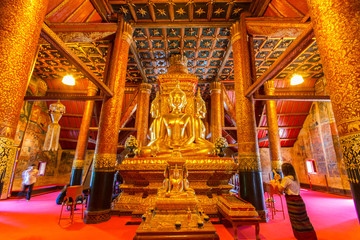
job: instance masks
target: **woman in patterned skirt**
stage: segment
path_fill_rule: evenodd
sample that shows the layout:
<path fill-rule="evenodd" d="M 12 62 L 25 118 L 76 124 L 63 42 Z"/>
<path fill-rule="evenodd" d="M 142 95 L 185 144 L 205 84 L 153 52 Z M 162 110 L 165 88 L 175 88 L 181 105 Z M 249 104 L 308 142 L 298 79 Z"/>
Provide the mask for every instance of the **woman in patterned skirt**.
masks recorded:
<path fill-rule="evenodd" d="M 282 170 L 284 177 L 281 181 L 281 177 L 278 173 L 274 176 L 275 182 L 274 184 L 277 186 L 280 192 L 285 192 L 286 201 L 291 224 L 295 238 L 301 240 L 316 240 L 317 238 L 315 231 L 311 223 L 307 214 L 305 204 L 300 194 L 300 185 L 294 167 L 289 163 L 284 163 L 282 166 Z"/>

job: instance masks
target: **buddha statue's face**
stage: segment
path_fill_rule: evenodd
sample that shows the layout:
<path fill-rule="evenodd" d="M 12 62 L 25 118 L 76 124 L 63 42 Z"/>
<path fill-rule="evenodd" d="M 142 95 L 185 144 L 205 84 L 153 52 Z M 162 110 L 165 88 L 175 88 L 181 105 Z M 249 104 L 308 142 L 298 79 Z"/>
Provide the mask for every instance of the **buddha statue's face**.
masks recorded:
<path fill-rule="evenodd" d="M 186 95 L 184 93 L 180 92 L 176 92 L 172 94 L 170 94 L 169 103 L 172 108 L 181 110 L 185 105 L 186 103 Z"/>

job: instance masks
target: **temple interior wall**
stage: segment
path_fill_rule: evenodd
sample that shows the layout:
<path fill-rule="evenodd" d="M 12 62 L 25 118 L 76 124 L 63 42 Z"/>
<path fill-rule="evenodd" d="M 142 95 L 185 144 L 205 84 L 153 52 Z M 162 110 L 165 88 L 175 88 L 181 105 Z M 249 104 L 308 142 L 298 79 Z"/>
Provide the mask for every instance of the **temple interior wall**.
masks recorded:
<path fill-rule="evenodd" d="M 343 189 L 347 190 L 351 189 L 348 183 L 339 145 L 337 131 L 332 131 L 332 129 L 336 129 L 336 124 L 333 118 L 333 113 L 330 103 L 326 102 L 314 102 L 300 132 L 297 140 L 294 145 L 292 154 L 294 165 L 299 175 L 301 183 L 310 184 L 317 186 L 321 186 L 329 188 L 335 191 Z M 311 159 L 315 160 L 315 165 L 317 172 L 316 174 L 307 174 L 306 160 Z M 341 162 L 341 170 L 338 166 L 338 162 Z"/>
<path fill-rule="evenodd" d="M 350 189 L 340 151 L 337 132 L 331 130 L 336 128 L 330 103 L 326 102 L 314 102 L 299 134 L 298 138 L 293 147 L 289 148 L 282 148 L 281 151 L 283 162 L 289 162 L 293 164 L 295 168 L 302 185 L 308 187 L 310 186 L 310 180 L 313 189 L 326 190 L 332 192 L 349 193 Z M 269 148 L 261 148 L 260 153 L 262 168 L 263 181 L 268 182 L 271 168 L 269 153 Z M 315 160 L 316 174 L 308 174 L 306 164 L 306 160 Z M 341 169 L 338 168 L 338 161 L 341 161 Z"/>
<path fill-rule="evenodd" d="M 74 160 L 75 150 L 64 150 L 59 146 L 59 151 L 42 151 L 42 149 L 48 126 L 52 122 L 49 114 L 47 105 L 45 101 L 25 101 L 19 119 L 15 141 L 15 145 L 19 147 L 22 141 L 22 144 L 17 163 L 14 176 L 13 190 L 17 190 L 21 189 L 22 177 L 22 172 L 27 169 L 27 167 L 33 164 L 39 165 L 39 162 L 46 162 L 45 175 L 39 177 L 35 185 L 35 186 L 43 186 L 64 184 L 68 184 L 70 180 L 73 158 Z M 38 88 L 39 80 L 33 77 L 30 82 L 27 92 L 28 95 L 38 95 Z M 88 150 L 86 156 L 85 170 L 86 170 L 94 154 L 94 150 Z"/>

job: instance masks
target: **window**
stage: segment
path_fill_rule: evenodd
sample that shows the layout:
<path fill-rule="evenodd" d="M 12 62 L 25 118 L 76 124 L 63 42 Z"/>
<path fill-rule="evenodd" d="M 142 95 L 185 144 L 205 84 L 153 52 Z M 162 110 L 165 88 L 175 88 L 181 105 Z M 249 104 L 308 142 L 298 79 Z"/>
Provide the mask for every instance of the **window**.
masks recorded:
<path fill-rule="evenodd" d="M 39 171 L 39 176 L 44 176 L 45 175 L 45 171 L 47 162 L 44 162 L 40 161 L 39 164 L 39 169 L 38 167 Z"/>
<path fill-rule="evenodd" d="M 312 159 L 308 159 L 307 161 L 306 159 L 306 164 L 308 173 L 312 174 L 316 174 L 316 172 L 315 161 Z"/>

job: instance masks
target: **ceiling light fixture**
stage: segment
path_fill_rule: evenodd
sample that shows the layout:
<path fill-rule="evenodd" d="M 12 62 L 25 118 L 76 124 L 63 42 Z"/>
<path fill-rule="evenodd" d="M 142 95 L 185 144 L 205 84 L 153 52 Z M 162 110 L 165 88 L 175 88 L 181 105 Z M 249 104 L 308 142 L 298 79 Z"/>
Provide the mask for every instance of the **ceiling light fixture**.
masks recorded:
<path fill-rule="evenodd" d="M 71 75 L 67 75 L 63 77 L 62 82 L 63 83 L 66 85 L 69 85 L 74 86 L 75 84 L 75 80 L 73 76 Z"/>
<path fill-rule="evenodd" d="M 293 85 L 298 85 L 304 82 L 304 80 L 302 76 L 297 74 L 294 74 L 291 79 L 290 84 Z"/>

